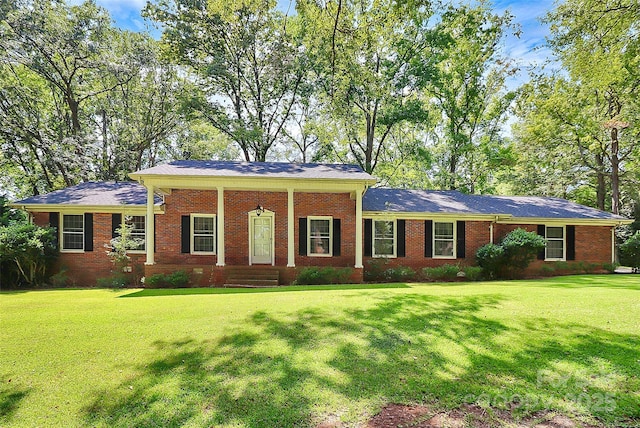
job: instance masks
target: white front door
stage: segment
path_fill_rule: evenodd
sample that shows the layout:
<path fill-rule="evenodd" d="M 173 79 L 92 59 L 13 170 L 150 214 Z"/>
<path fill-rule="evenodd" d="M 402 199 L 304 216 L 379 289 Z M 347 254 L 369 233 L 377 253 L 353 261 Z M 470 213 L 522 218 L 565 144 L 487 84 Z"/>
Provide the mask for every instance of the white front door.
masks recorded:
<path fill-rule="evenodd" d="M 252 241 L 250 247 L 251 264 L 273 264 L 273 217 L 269 216 L 256 216 L 251 218 L 250 225 L 250 230 Z"/>

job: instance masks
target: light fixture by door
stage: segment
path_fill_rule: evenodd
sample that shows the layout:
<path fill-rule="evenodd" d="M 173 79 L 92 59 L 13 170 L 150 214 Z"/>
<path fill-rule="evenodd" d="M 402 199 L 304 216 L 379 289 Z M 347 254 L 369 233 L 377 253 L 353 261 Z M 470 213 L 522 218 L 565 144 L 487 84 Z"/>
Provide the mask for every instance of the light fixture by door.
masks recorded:
<path fill-rule="evenodd" d="M 257 205 L 257 207 L 255 209 L 256 215 L 259 217 L 263 212 L 264 214 L 264 209 L 261 205 Z"/>

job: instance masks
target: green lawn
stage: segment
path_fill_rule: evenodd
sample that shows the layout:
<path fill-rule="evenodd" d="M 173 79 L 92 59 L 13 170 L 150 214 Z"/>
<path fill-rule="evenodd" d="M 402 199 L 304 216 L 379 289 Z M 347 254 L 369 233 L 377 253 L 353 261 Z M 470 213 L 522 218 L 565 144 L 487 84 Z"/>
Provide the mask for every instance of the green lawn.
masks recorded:
<path fill-rule="evenodd" d="M 530 281 L 380 286 L 310 287 L 284 287 L 275 291 L 201 289 L 181 290 L 62 290 L 0 293 L 0 426 L 96 426 L 100 427 L 167 426 L 279 427 L 314 426 L 325 419 L 339 420 L 349 427 L 365 421 L 386 402 L 425 403 L 447 410 L 468 401 L 500 408 L 514 407 L 517 416 L 546 408 L 612 426 L 640 424 L 640 275 L 593 275 Z"/>

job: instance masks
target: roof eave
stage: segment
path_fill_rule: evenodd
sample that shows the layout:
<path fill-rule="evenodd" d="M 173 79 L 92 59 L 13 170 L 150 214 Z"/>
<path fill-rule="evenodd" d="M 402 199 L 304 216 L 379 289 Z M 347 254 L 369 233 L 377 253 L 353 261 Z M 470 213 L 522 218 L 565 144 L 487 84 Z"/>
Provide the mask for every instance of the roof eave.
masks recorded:
<path fill-rule="evenodd" d="M 35 204 L 9 203 L 8 206 L 18 209 L 34 212 L 83 212 L 106 213 L 122 213 L 123 211 L 134 212 L 146 212 L 146 205 L 134 204 L 103 205 L 79 204 Z M 154 213 L 159 214 L 164 214 L 164 206 L 161 202 L 154 204 Z"/>
<path fill-rule="evenodd" d="M 508 219 L 499 220 L 498 223 L 511 224 L 559 224 L 564 225 L 568 224 L 573 225 L 587 225 L 610 226 L 616 226 L 627 225 L 633 223 L 633 220 L 622 218 L 601 219 L 597 218 L 580 218 L 566 217 L 562 218 L 540 217 L 512 217 Z"/>

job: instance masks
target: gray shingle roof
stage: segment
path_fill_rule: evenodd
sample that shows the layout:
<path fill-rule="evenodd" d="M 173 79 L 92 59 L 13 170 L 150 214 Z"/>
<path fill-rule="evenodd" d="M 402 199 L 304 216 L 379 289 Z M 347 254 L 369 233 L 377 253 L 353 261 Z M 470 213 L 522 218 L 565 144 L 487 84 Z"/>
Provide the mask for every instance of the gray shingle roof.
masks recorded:
<path fill-rule="evenodd" d="M 14 205 L 22 205 L 43 204 L 56 205 L 60 204 L 71 205 L 104 206 L 118 206 L 123 204 L 132 205 L 146 205 L 147 191 L 145 187 L 138 183 L 134 182 L 86 182 L 80 184 L 46 194 L 30 197 L 14 203 Z M 163 201 L 159 196 L 155 196 L 155 204 L 159 204 Z"/>
<path fill-rule="evenodd" d="M 372 188 L 365 193 L 363 200 L 363 211 L 409 212 L 417 213 L 501 215 L 508 215 L 521 218 L 579 219 L 618 220 L 626 220 L 623 217 L 588 207 L 559 198 L 520 196 L 467 195 L 456 191 L 437 191 Z"/>
<path fill-rule="evenodd" d="M 293 179 L 329 179 L 352 180 L 376 180 L 371 175 L 363 171 L 360 167 L 355 165 L 332 164 L 261 162 L 216 161 L 182 160 L 160 165 L 133 173 L 134 177 L 149 175 L 169 175 L 223 177 L 267 177 Z"/>

